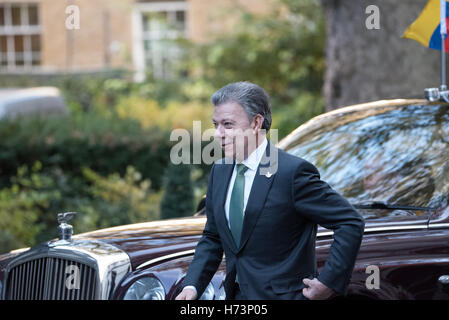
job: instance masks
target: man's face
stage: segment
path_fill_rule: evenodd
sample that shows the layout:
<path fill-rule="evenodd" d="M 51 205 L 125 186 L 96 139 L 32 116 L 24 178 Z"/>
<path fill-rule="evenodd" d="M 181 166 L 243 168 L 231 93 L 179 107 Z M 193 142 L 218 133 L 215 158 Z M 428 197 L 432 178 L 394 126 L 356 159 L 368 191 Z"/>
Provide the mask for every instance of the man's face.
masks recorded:
<path fill-rule="evenodd" d="M 248 145 L 251 152 L 255 148 L 257 127 L 255 120 L 250 122 L 246 113 L 242 106 L 235 102 L 228 102 L 214 107 L 213 122 L 216 130 L 214 135 L 215 139 L 219 142 L 224 152 L 226 158 L 235 159 L 239 162 L 246 158 L 248 155 Z"/>

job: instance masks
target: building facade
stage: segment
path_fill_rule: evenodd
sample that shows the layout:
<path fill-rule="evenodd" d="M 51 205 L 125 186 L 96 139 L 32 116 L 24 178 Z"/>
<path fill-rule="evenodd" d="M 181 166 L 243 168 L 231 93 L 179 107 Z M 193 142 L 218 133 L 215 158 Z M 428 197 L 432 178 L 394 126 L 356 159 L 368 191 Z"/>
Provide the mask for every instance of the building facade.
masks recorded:
<path fill-rule="evenodd" d="M 170 74 L 170 63 L 180 52 L 173 39 L 187 38 L 197 42 L 207 41 L 231 28 L 236 15 L 236 11 L 245 8 L 257 13 L 263 13 L 270 9 L 271 0 L 162 0 L 154 1 L 118 0 L 0 0 L 0 73 L 49 73 L 94 71 L 118 68 L 122 68 L 135 71 L 135 80 L 143 80 L 146 72 L 150 71 L 157 77 L 164 77 Z"/>

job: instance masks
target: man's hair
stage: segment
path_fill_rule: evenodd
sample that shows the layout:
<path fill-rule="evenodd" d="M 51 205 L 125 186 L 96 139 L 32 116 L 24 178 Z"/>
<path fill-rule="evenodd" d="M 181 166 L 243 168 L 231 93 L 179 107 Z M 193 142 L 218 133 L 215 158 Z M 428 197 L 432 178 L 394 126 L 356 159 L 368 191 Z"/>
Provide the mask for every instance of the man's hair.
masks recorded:
<path fill-rule="evenodd" d="M 234 102 L 240 104 L 243 108 L 248 116 L 249 121 L 252 121 L 253 117 L 259 114 L 263 116 L 264 120 L 263 119 L 262 129 L 264 129 L 268 132 L 271 126 L 271 121 L 272 123 L 270 100 L 269 96 L 263 88 L 255 84 L 246 81 L 244 82 L 237 82 L 228 84 L 217 91 L 211 96 L 211 101 L 215 107 L 229 102 Z"/>

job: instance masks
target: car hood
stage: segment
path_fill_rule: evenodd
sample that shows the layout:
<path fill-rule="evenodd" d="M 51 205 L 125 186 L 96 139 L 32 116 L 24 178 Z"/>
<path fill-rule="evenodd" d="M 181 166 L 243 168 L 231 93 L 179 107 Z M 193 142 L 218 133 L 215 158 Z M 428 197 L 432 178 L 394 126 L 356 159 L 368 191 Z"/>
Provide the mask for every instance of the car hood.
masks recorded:
<path fill-rule="evenodd" d="M 129 256 L 133 271 L 143 264 L 150 266 L 153 265 L 152 260 L 158 262 L 176 257 L 187 255 L 192 255 L 196 245 L 202 234 L 206 220 L 205 216 L 194 217 L 154 221 L 150 222 L 133 224 L 115 227 L 79 234 L 73 236 L 73 240 L 97 240 L 114 246 L 124 251 Z M 381 233 L 385 231 L 395 232 L 399 230 L 414 229 L 424 229 L 428 227 L 428 218 L 424 216 L 418 217 L 399 217 L 380 219 L 367 219 L 365 225 L 365 234 L 372 233 Z M 10 260 L 23 252 L 25 252 L 30 248 L 23 248 L 0 256 L 0 273 Z M 318 226 L 318 240 L 329 241 L 332 237 L 332 231 Z M 439 219 L 429 221 L 442 222 L 449 222 L 449 208 L 445 215 L 439 216 Z"/>
<path fill-rule="evenodd" d="M 72 236 L 75 239 L 96 239 L 118 247 L 129 255 L 133 269 L 135 269 L 140 265 L 154 259 L 160 259 L 163 257 L 169 257 L 174 254 L 179 255 L 183 253 L 192 254 L 204 228 L 206 221 L 206 217 L 200 216 L 187 218 L 164 220 L 134 224 L 104 229 Z M 370 220 L 366 220 L 365 229 L 365 233 L 376 233 L 387 229 L 392 231 L 399 230 L 409 227 L 416 228 L 427 228 L 428 222 L 428 218 L 424 216 L 419 217 L 400 217 Z M 332 238 L 332 231 L 321 227 L 318 228 L 318 239 Z"/>
<path fill-rule="evenodd" d="M 202 233 L 206 221 L 206 217 L 192 217 L 186 218 L 163 220 L 127 225 L 99 230 L 76 235 L 72 239 L 96 239 L 118 247 L 129 255 L 133 269 L 150 260 L 177 253 L 194 249 L 196 244 Z"/>

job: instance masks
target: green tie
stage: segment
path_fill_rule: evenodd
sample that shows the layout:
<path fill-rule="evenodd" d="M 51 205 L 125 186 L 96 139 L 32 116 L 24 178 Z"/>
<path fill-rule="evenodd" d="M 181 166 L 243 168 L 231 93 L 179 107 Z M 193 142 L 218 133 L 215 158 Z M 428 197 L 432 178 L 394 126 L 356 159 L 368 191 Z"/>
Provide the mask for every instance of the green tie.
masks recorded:
<path fill-rule="evenodd" d="M 239 247 L 240 243 L 243 221 L 244 195 L 245 176 L 244 175 L 245 171 L 249 168 L 242 164 L 237 164 L 237 173 L 234 184 L 231 196 L 229 213 L 230 225 L 231 232 L 233 236 L 236 246 Z"/>

